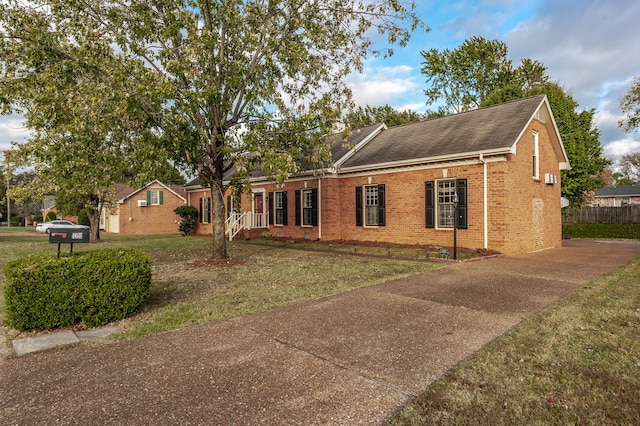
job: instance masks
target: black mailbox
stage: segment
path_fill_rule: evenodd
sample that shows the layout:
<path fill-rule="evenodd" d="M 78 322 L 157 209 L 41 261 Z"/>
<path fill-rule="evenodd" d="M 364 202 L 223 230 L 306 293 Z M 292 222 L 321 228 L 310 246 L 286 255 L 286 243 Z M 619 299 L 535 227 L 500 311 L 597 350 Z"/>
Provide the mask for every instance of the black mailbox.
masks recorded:
<path fill-rule="evenodd" d="M 66 243 L 70 244 L 70 253 L 72 253 L 74 243 L 89 243 L 90 237 L 90 230 L 83 228 L 50 228 L 49 237 L 49 243 L 58 243 L 58 258 L 60 254 L 60 246 L 62 243 Z"/>

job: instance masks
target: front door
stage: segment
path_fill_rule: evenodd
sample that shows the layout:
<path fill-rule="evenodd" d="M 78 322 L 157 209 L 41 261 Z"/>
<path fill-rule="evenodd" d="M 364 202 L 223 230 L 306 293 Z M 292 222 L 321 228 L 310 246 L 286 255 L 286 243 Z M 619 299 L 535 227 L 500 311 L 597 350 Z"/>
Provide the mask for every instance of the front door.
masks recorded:
<path fill-rule="evenodd" d="M 254 227 L 261 228 L 265 226 L 264 219 L 264 193 L 254 193 Z"/>

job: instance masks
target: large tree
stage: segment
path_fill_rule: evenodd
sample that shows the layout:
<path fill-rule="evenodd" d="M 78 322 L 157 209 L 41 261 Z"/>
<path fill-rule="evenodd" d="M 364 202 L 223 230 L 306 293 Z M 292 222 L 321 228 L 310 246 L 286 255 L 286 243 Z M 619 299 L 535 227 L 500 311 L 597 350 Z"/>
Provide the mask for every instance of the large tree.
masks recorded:
<path fill-rule="evenodd" d="M 48 8 L 39 2 L 0 4 L 0 19 L 3 36 L 0 40 L 1 73 L 0 104 L 3 113 L 22 112 L 33 135 L 24 143 L 14 143 L 13 149 L 4 151 L 4 160 L 8 173 L 13 174 L 14 170 L 26 167 L 34 171 L 34 179 L 14 185 L 9 191 L 11 198 L 21 205 L 31 199 L 41 199 L 46 194 L 56 194 L 56 206 L 61 213 L 76 214 L 84 208 L 90 221 L 92 239 L 99 239 L 99 222 L 102 206 L 115 201 L 113 183 L 139 183 L 148 179 L 141 171 L 152 173 L 156 166 L 164 164 L 160 149 L 151 149 L 150 141 L 156 137 L 147 126 L 149 119 L 142 111 L 139 98 L 130 95 L 140 87 L 132 88 L 131 74 L 149 86 L 148 91 L 154 91 L 155 83 L 140 62 L 129 61 L 125 69 L 111 47 L 94 28 L 80 25 L 72 14 L 67 14 L 65 5 L 51 3 Z"/>
<path fill-rule="evenodd" d="M 628 132 L 636 132 L 640 126 L 640 77 L 635 77 L 632 85 L 620 102 L 620 106 L 623 113 L 626 114 L 626 118 L 619 123 L 624 130 Z"/>
<path fill-rule="evenodd" d="M 128 75 L 123 95 L 135 99 L 153 121 L 155 130 L 176 161 L 189 165 L 211 189 L 213 225 L 213 257 L 227 257 L 224 229 L 224 175 L 231 170 L 246 174 L 258 161 L 273 176 L 281 178 L 298 170 L 301 163 L 320 164 L 327 159 L 326 136 L 343 109 L 351 106 L 351 94 L 343 78 L 353 71 L 361 69 L 368 54 L 391 54 L 390 45 L 407 43 L 411 29 L 422 25 L 413 11 L 414 5 L 406 6 L 396 0 L 220 0 L 36 0 L 26 5 L 17 0 L 10 0 L 3 10 L 1 26 L 14 29 L 12 36 L 17 39 L 39 38 L 42 33 L 56 33 L 64 26 L 67 38 L 72 40 L 79 34 L 89 34 L 98 46 L 112 48 L 120 67 L 99 68 L 103 73 L 100 80 L 107 86 L 124 86 L 119 80 Z M 38 26 L 22 19 L 19 29 L 13 21 L 26 13 L 39 16 Z M 368 37 L 373 34 L 387 34 L 383 44 L 377 45 Z M 65 63 L 77 62 L 79 58 L 68 56 Z"/>

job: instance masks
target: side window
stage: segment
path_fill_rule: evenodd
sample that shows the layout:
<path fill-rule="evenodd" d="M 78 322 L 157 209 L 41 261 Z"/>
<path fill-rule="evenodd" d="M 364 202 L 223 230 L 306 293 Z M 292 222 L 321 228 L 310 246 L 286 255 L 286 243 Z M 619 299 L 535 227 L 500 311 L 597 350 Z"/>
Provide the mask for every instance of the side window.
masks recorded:
<path fill-rule="evenodd" d="M 199 200 L 199 219 L 201 223 L 210 223 L 210 197 L 201 197 Z"/>
<path fill-rule="evenodd" d="M 356 187 L 356 197 L 355 201 L 356 211 L 356 226 L 385 226 L 386 224 L 386 217 L 385 184 L 379 185 L 367 185 L 360 187 Z"/>
<path fill-rule="evenodd" d="M 163 205 L 163 191 L 159 190 L 148 190 L 146 196 L 147 194 L 147 205 Z"/>
<path fill-rule="evenodd" d="M 533 179 L 537 180 L 540 178 L 539 173 L 539 140 L 537 132 L 533 132 L 532 141 L 532 163 Z"/>
<path fill-rule="evenodd" d="M 456 195 L 458 200 L 457 205 L 457 227 L 460 229 L 467 229 L 468 225 L 467 198 L 467 179 L 449 179 L 443 180 L 425 182 L 425 224 L 426 228 L 454 228 L 455 212 L 456 205 L 454 201 Z"/>

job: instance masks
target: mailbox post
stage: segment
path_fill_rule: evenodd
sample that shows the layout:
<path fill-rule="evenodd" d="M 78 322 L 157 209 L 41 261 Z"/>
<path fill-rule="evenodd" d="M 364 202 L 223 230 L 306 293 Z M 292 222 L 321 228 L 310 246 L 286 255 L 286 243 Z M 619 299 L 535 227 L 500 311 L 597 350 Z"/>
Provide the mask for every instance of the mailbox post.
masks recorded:
<path fill-rule="evenodd" d="M 70 255 L 73 251 L 73 243 L 89 243 L 90 233 L 89 229 L 84 229 L 80 228 L 76 229 L 70 228 L 51 228 L 49 235 L 49 243 L 58 244 L 58 257 L 60 257 L 60 250 L 61 244 L 65 243 L 70 244 Z"/>

